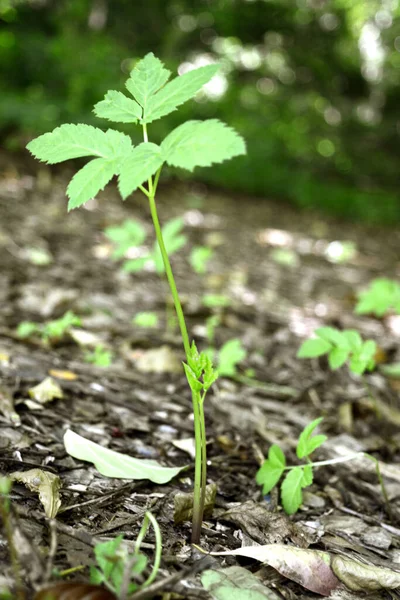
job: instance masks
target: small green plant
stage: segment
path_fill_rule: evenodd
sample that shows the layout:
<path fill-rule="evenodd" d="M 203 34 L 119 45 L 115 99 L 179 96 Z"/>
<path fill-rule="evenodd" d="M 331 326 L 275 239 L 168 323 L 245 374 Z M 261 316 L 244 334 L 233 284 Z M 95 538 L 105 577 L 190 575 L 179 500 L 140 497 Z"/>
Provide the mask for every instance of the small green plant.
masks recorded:
<path fill-rule="evenodd" d="M 130 248 L 134 247 L 135 248 L 143 244 L 146 237 L 146 230 L 139 222 L 131 219 L 127 219 L 120 226 L 111 226 L 105 229 L 104 233 L 109 240 L 114 244 L 114 250 L 112 254 L 114 259 L 119 259 L 123 258 Z"/>
<path fill-rule="evenodd" d="M 358 331 L 354 330 L 347 330 L 341 331 L 331 327 L 323 327 L 318 329 L 314 332 L 317 337 L 306 340 L 301 346 L 297 354 L 297 358 L 314 358 L 324 355 L 328 355 L 328 362 L 331 369 L 335 370 L 339 368 L 347 362 L 349 366 L 350 371 L 356 374 L 362 374 L 366 371 L 372 370 L 375 366 L 376 343 L 372 340 L 363 341 Z"/>
<path fill-rule="evenodd" d="M 359 299 L 355 309 L 356 314 L 373 314 L 378 317 L 382 317 L 388 312 L 392 310 L 400 315 L 400 284 L 393 280 L 385 278 L 379 278 L 372 281 L 367 289 L 359 294 Z"/>
<path fill-rule="evenodd" d="M 79 124 L 64 124 L 30 142 L 27 147 L 37 159 L 53 164 L 80 157 L 95 157 L 74 175 L 67 189 L 69 210 L 79 207 L 99 193 L 114 176 L 118 176 L 119 191 L 124 200 L 138 188 L 147 198 L 159 249 L 176 311 L 186 358 L 185 371 L 192 394 L 196 450 L 192 542 L 199 542 L 205 499 L 206 473 L 206 447 L 204 413 L 204 399 L 211 384 L 216 378 L 210 359 L 204 354 L 198 354 L 195 344 L 190 342 L 183 312 L 159 219 L 155 198 L 163 163 L 192 171 L 196 167 L 209 166 L 246 153 L 244 141 L 233 129 L 216 119 L 201 121 L 189 121 L 178 126 L 158 145 L 149 141 L 148 126 L 154 121 L 174 111 L 179 106 L 193 97 L 218 71 L 219 65 L 210 64 L 188 72 L 168 82 L 171 72 L 150 52 L 137 63 L 125 84 L 132 98 L 112 89 L 94 108 L 95 116 L 119 123 L 140 124 L 143 134 L 143 142 L 134 147 L 130 137 L 111 128 L 105 131 L 89 125 Z"/>
<path fill-rule="evenodd" d="M 218 371 L 220 376 L 233 377 L 237 375 L 237 365 L 246 358 L 247 354 L 246 350 L 242 346 L 241 342 L 237 337 L 226 342 L 221 348 L 218 353 Z"/>
<path fill-rule="evenodd" d="M 109 367 L 111 364 L 113 359 L 113 355 L 111 351 L 103 346 L 101 343 L 95 346 L 94 351 L 85 353 L 85 358 L 84 356 L 85 361 L 94 365 L 98 367 Z"/>
<path fill-rule="evenodd" d="M 205 294 L 202 299 L 204 306 L 211 308 L 223 308 L 228 306 L 232 303 L 228 296 L 221 294 Z"/>
<path fill-rule="evenodd" d="M 69 332 L 72 327 L 77 327 L 81 326 L 81 319 L 71 311 L 67 311 L 61 318 L 42 324 L 28 321 L 21 322 L 17 328 L 17 334 L 21 339 L 37 335 L 46 343 L 53 342 L 61 339 Z"/>
<path fill-rule="evenodd" d="M 162 546 L 161 533 L 157 521 L 150 512 L 146 512 L 143 524 L 136 542 L 134 552 L 130 554 L 123 543 L 123 536 L 119 535 L 114 539 L 96 545 L 94 551 L 98 567 L 91 567 L 90 578 L 91 583 L 99 585 L 103 584 L 119 597 L 123 595 L 132 594 L 136 591 L 148 587 L 155 579 L 160 566 Z M 156 542 L 155 547 L 155 559 L 151 573 L 145 581 L 139 581 L 147 566 L 147 557 L 139 550 L 151 522 L 154 529 Z M 127 584 L 127 590 L 122 588 Z M 138 581 L 130 581 L 134 578 Z"/>
<path fill-rule="evenodd" d="M 207 265 L 213 254 L 212 248 L 205 246 L 197 246 L 192 249 L 190 256 L 190 262 L 193 269 L 196 273 L 200 274 L 204 274 L 206 271 Z"/>
<path fill-rule="evenodd" d="M 153 328 L 157 327 L 158 323 L 158 317 L 157 313 L 149 311 L 144 311 L 136 314 L 132 321 L 133 324 L 139 327 L 146 328 Z"/>
<path fill-rule="evenodd" d="M 256 480 L 258 484 L 263 486 L 263 495 L 268 494 L 278 483 L 285 471 L 288 471 L 281 485 L 281 499 L 283 508 L 287 514 L 294 514 L 300 507 L 303 501 L 302 490 L 312 484 L 313 480 L 313 464 L 310 460 L 310 455 L 326 441 L 327 437 L 324 435 L 311 435 L 322 420 L 322 418 L 317 418 L 305 427 L 299 437 L 296 450 L 296 454 L 299 459 L 304 459 L 307 464 L 296 466 L 287 466 L 285 455 L 279 446 L 274 444 L 270 447 L 267 458 L 258 471 L 256 475 Z"/>

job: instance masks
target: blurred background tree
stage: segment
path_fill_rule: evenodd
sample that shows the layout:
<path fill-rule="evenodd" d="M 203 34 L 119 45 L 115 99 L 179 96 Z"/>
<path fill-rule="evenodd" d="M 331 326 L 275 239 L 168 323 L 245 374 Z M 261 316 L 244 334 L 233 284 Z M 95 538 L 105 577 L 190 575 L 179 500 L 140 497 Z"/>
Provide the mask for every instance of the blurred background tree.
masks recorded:
<path fill-rule="evenodd" d="M 172 70 L 180 72 L 213 61 L 221 63 L 221 71 L 193 103 L 189 103 L 161 123 L 151 127 L 151 137 L 154 142 L 184 119 L 218 117 L 235 126 L 246 138 L 249 152 L 247 158 L 230 162 L 214 169 L 195 172 L 195 178 L 236 190 L 290 200 L 300 206 L 324 208 L 346 217 L 393 222 L 400 219 L 400 204 L 398 196 L 398 151 L 400 131 L 400 6 L 397 0 L 0 0 L 0 133 L 4 147 L 10 150 L 20 150 L 30 138 L 65 122 L 84 122 L 107 128 L 90 110 L 108 89 L 121 89 L 136 60 L 151 50 Z"/>

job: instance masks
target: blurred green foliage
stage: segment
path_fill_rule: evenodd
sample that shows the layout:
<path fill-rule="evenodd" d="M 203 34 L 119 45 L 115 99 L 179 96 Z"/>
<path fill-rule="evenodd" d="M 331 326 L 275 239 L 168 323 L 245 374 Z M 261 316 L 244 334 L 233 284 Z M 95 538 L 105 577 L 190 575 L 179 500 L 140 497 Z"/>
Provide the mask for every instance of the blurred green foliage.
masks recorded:
<path fill-rule="evenodd" d="M 210 170 L 197 170 L 195 178 L 251 193 L 286 198 L 303 207 L 324 207 L 346 217 L 391 222 L 400 220 L 400 206 L 397 190 L 400 123 L 398 115 L 400 96 L 400 3 L 395 0 L 135 0 L 0 0 L 0 133 L 8 148 L 21 148 L 28 139 L 63 122 L 84 122 L 107 128 L 90 110 L 109 88 L 123 90 L 123 82 L 137 59 L 152 50 L 173 72 L 213 61 L 221 62 L 221 72 L 195 102 L 187 103 L 180 112 L 151 127 L 150 136 L 155 142 L 173 127 L 187 119 L 217 117 L 227 121 L 244 135 L 248 144 L 248 156 Z"/>

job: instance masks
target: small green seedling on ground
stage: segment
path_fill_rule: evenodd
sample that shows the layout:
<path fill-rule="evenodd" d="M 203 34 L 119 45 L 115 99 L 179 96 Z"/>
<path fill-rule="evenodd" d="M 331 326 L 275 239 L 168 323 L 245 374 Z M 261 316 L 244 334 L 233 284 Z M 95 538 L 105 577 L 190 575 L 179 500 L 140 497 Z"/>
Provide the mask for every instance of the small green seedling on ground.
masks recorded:
<path fill-rule="evenodd" d="M 158 317 L 157 313 L 149 311 L 144 311 L 136 314 L 132 320 L 132 324 L 144 328 L 156 328 L 158 324 Z"/>
<path fill-rule="evenodd" d="M 326 441 L 327 437 L 321 434 L 313 436 L 313 432 L 323 419 L 317 418 L 305 427 L 299 438 L 296 450 L 297 458 L 306 460 L 307 464 L 299 466 L 287 466 L 285 455 L 279 446 L 274 444 L 269 448 L 268 458 L 261 466 L 256 475 L 256 480 L 258 484 L 263 486 L 263 495 L 268 494 L 278 483 L 285 471 L 288 471 L 281 485 L 281 499 L 283 508 L 287 514 L 295 514 L 303 502 L 302 490 L 312 484 L 313 480 L 313 464 L 309 458 L 312 453 Z"/>
<path fill-rule="evenodd" d="M 231 377 L 235 377 L 237 374 L 237 365 L 246 358 L 247 354 L 246 350 L 242 346 L 241 342 L 238 338 L 234 338 L 225 343 L 218 352 L 218 371 L 220 376 Z"/>
<path fill-rule="evenodd" d="M 155 579 L 160 566 L 162 546 L 161 533 L 157 521 L 150 512 L 146 512 L 144 522 L 137 539 L 134 552 L 130 555 L 123 543 L 123 536 L 121 535 L 112 540 L 96 545 L 94 551 L 98 567 L 91 567 L 90 574 L 91 584 L 104 585 L 119 597 L 132 594 L 138 590 L 148 587 Z M 139 550 L 151 522 L 155 532 L 156 544 L 154 565 L 150 574 L 144 582 L 140 582 L 140 578 L 143 574 L 147 565 L 147 557 Z M 137 582 L 132 582 L 131 579 L 137 579 Z M 127 590 L 122 588 L 127 584 Z"/>
<path fill-rule="evenodd" d="M 363 341 L 358 331 L 354 330 L 347 330 L 341 331 L 331 327 L 323 327 L 318 329 L 314 332 L 317 337 L 306 340 L 301 346 L 297 354 L 297 358 L 313 358 L 328 354 L 328 362 L 331 369 L 335 370 L 339 368 L 347 362 L 352 373 L 361 375 L 366 371 L 374 370 L 375 362 L 374 358 L 377 348 L 376 343 L 372 340 Z"/>
<path fill-rule="evenodd" d="M 193 269 L 196 273 L 200 274 L 204 274 L 206 271 L 208 262 L 211 258 L 213 254 L 212 248 L 205 246 L 197 246 L 192 249 L 190 256 L 190 262 Z"/>
<path fill-rule="evenodd" d="M 202 299 L 203 304 L 208 308 L 223 308 L 228 306 L 232 303 L 228 296 L 221 294 L 205 294 Z"/>
<path fill-rule="evenodd" d="M 17 334 L 22 339 L 37 335 L 46 343 L 57 341 L 63 338 L 69 332 L 72 327 L 79 327 L 82 323 L 80 318 L 71 311 L 68 311 L 60 318 L 43 324 L 27 321 L 22 322 L 18 325 Z"/>
<path fill-rule="evenodd" d="M 356 314 L 373 314 L 380 318 L 390 311 L 400 314 L 400 284 L 393 280 L 385 278 L 379 278 L 372 281 L 367 289 L 359 294 L 359 299 L 355 309 Z"/>
<path fill-rule="evenodd" d="M 217 328 L 220 324 L 221 323 L 221 319 L 220 315 L 212 315 L 206 319 L 206 335 L 208 343 L 212 346 L 214 344 L 215 338 L 215 332 Z"/>
<path fill-rule="evenodd" d="M 114 245 L 114 250 L 111 256 L 115 259 L 119 259 L 123 258 L 130 248 L 134 247 L 135 248 L 142 245 L 146 237 L 146 230 L 139 222 L 131 219 L 127 219 L 119 226 L 111 226 L 105 229 L 104 232 L 106 236 Z"/>
<path fill-rule="evenodd" d="M 99 344 L 97 344 L 92 352 L 87 352 L 85 355 L 85 361 L 94 365 L 98 367 L 108 367 L 112 364 L 113 356 L 112 351 Z"/>
<path fill-rule="evenodd" d="M 80 157 L 95 157 L 75 174 L 67 188 L 69 210 L 79 207 L 99 193 L 113 177 L 117 175 L 119 191 L 124 200 L 138 188 L 147 198 L 157 240 L 179 323 L 186 358 L 185 371 L 192 394 L 196 448 L 192 542 L 199 542 L 205 499 L 206 473 L 206 442 L 203 404 L 207 392 L 216 375 L 207 356 L 199 353 L 190 341 L 182 308 L 159 220 L 155 197 L 163 164 L 193 171 L 194 167 L 209 166 L 246 153 L 244 141 L 233 129 L 216 119 L 201 121 L 189 121 L 178 126 L 158 145 L 149 141 L 148 126 L 154 121 L 174 111 L 179 106 L 193 97 L 218 71 L 219 65 L 210 64 L 188 72 L 168 82 L 171 72 L 151 52 L 134 67 L 126 84 L 130 97 L 112 89 L 94 108 L 95 116 L 119 123 L 141 124 L 144 142 L 134 147 L 130 137 L 111 128 L 105 131 L 89 125 L 79 124 L 64 124 L 30 142 L 27 149 L 38 159 L 53 164 Z M 175 235 L 181 236 L 175 229 Z"/>

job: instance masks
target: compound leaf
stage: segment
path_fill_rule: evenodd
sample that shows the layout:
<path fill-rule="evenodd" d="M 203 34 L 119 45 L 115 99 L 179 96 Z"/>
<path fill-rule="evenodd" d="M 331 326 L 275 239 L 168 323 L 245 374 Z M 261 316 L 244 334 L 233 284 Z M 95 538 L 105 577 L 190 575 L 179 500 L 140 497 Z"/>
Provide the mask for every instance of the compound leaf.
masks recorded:
<path fill-rule="evenodd" d="M 120 161 L 116 160 L 107 160 L 102 158 L 98 158 L 91 161 L 76 173 L 69 184 L 67 190 L 67 194 L 69 198 L 68 207 L 68 211 L 80 206 L 92 198 L 96 196 L 98 192 L 104 188 L 114 175 L 118 174 L 120 165 Z"/>
<path fill-rule="evenodd" d="M 121 169 L 119 179 L 119 190 L 123 199 L 127 197 L 156 172 L 163 162 L 163 158 L 159 146 L 153 143 L 144 142 L 134 148 L 123 163 Z"/>
<path fill-rule="evenodd" d="M 97 116 L 114 122 L 129 123 L 135 123 L 142 117 L 142 109 L 138 103 L 131 99 L 126 97 L 123 93 L 113 90 L 109 90 L 104 99 L 96 104 L 93 111 Z"/>
<path fill-rule="evenodd" d="M 296 450 L 297 457 L 300 459 L 310 455 L 313 451 L 326 441 L 326 435 L 319 435 L 311 437 L 313 432 L 323 419 L 322 417 L 321 417 L 314 420 L 306 426 L 300 435 Z"/>
<path fill-rule="evenodd" d="M 55 164 L 70 159 L 87 156 L 94 156 L 106 159 L 113 159 L 124 155 L 132 146 L 130 138 L 124 134 L 116 131 L 110 130 L 106 132 L 92 126 L 83 124 L 64 124 L 50 132 L 40 136 L 29 143 L 27 147 L 34 157 L 50 164 Z"/>
<path fill-rule="evenodd" d="M 331 369 L 335 370 L 341 367 L 346 361 L 348 359 L 350 350 L 344 348 L 334 347 L 329 353 L 328 358 L 328 362 Z"/>
<path fill-rule="evenodd" d="M 246 148 L 243 138 L 232 129 L 220 121 L 215 119 L 203 121 L 189 121 L 179 126 L 170 133 L 160 145 L 166 162 L 170 165 L 187 169 L 191 171 L 197 166 L 209 166 L 214 163 L 220 163 L 235 156 L 246 154 Z"/>
<path fill-rule="evenodd" d="M 268 494 L 271 490 L 278 482 L 284 471 L 286 464 L 285 456 L 280 447 L 276 445 L 272 445 L 269 450 L 268 457 L 261 466 L 256 475 L 256 481 L 259 485 L 263 485 L 263 494 Z"/>
<path fill-rule="evenodd" d="M 219 65 L 214 64 L 210 64 L 188 72 L 182 75 L 177 77 L 163 87 L 160 91 L 149 98 L 146 106 L 143 112 L 143 123 L 149 123 L 166 115 L 172 112 L 179 106 L 194 96 L 201 88 L 205 84 L 212 78 L 219 69 Z"/>
<path fill-rule="evenodd" d="M 143 107 L 144 114 L 146 114 L 149 100 L 168 80 L 171 72 L 165 68 L 162 62 L 151 53 L 149 53 L 141 60 L 140 60 L 130 74 L 130 77 L 125 84 L 128 90 L 139 104 Z"/>

